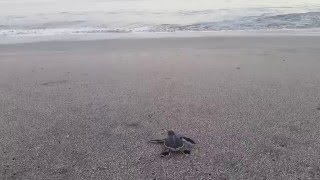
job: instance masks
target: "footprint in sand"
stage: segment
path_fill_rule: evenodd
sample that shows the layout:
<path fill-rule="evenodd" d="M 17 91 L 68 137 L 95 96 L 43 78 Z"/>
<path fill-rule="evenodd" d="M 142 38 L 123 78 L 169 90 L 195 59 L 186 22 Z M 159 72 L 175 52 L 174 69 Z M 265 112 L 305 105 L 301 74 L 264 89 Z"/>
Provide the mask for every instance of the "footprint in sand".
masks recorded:
<path fill-rule="evenodd" d="M 138 128 L 140 125 L 141 124 L 137 122 L 133 122 L 131 123 L 124 124 L 128 127 L 133 128 Z"/>
<path fill-rule="evenodd" d="M 49 86 L 61 84 L 67 83 L 67 80 L 61 80 L 59 81 L 53 81 L 42 83 L 41 85 L 45 86 Z"/>
<path fill-rule="evenodd" d="M 274 135 L 271 139 L 271 140 L 275 146 L 285 148 L 287 148 L 295 142 L 291 141 L 293 140 L 285 136 L 281 135 Z"/>

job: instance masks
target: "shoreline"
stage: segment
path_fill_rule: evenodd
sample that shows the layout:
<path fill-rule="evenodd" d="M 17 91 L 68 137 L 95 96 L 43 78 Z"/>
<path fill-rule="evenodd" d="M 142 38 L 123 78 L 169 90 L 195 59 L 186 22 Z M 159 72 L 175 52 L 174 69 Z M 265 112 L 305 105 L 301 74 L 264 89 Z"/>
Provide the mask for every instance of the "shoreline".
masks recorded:
<path fill-rule="evenodd" d="M 70 34 L 62 35 L 64 34 L 50 35 L 38 35 L 4 36 L 0 36 L 0 45 L 11 44 L 23 44 L 28 43 L 47 42 L 54 41 L 52 42 L 75 41 L 94 41 L 122 39 L 150 39 L 173 38 L 183 38 L 220 37 L 236 37 L 241 36 L 245 37 L 274 36 L 320 36 L 320 29 L 319 28 L 315 29 L 296 29 L 274 30 L 250 30 L 228 31 L 200 31 L 178 32 L 143 32 L 121 33 L 114 33 L 78 34 Z"/>

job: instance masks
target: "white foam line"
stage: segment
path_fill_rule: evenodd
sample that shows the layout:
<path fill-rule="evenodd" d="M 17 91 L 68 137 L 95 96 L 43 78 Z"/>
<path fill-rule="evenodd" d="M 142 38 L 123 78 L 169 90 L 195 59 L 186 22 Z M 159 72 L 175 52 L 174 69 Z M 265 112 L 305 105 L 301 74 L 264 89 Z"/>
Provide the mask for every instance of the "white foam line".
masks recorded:
<path fill-rule="evenodd" d="M 172 38 L 195 37 L 203 37 L 226 36 L 320 36 L 320 29 L 309 29 L 307 30 L 264 30 L 258 31 L 254 30 L 246 31 L 248 30 L 234 31 L 214 31 L 204 32 L 206 31 L 198 32 L 200 31 L 192 32 L 143 32 L 121 33 L 94 33 L 90 34 L 86 33 L 72 34 L 61 34 L 37 36 L 38 35 L 14 36 L 0 36 L 0 44 L 9 44 L 26 43 L 48 41 L 77 41 L 96 40 L 119 39 L 129 39 L 162 38 Z"/>

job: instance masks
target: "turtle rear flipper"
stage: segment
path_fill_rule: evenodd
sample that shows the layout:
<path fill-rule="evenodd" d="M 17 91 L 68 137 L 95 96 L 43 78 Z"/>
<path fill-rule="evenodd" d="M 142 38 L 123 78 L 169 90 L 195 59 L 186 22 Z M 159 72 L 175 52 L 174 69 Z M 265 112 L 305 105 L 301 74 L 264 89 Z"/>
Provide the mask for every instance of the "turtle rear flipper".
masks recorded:
<path fill-rule="evenodd" d="M 195 141 L 194 141 L 190 138 L 184 137 L 180 137 L 181 139 L 188 143 L 195 144 L 196 144 Z"/>
<path fill-rule="evenodd" d="M 180 152 L 184 153 L 183 154 L 187 155 L 191 154 L 191 151 L 189 150 L 184 150 Z"/>
<path fill-rule="evenodd" d="M 171 154 L 171 151 L 168 149 L 167 149 L 160 154 L 162 158 L 163 157 L 168 156 Z"/>
<path fill-rule="evenodd" d="M 153 139 L 155 140 L 151 140 L 148 142 L 153 143 L 164 143 L 165 140 L 163 139 Z"/>

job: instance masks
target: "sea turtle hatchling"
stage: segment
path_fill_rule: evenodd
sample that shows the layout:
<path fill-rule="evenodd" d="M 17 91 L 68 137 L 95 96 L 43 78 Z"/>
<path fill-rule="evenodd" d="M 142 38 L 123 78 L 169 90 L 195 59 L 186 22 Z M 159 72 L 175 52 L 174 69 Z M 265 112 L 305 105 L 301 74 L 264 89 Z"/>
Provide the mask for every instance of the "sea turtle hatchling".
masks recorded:
<path fill-rule="evenodd" d="M 184 154 L 190 154 L 190 149 L 193 145 L 197 144 L 191 139 L 183 136 L 176 135 L 174 131 L 171 130 L 166 133 L 168 134 L 167 138 L 163 139 L 154 139 L 149 141 L 149 142 L 154 143 L 163 143 L 165 147 L 165 150 L 161 153 L 161 157 L 168 156 L 172 153 L 170 152 L 181 152 Z"/>

